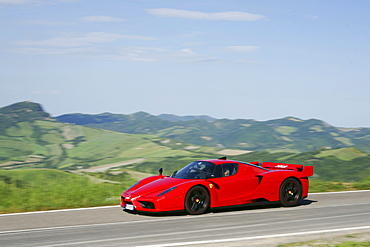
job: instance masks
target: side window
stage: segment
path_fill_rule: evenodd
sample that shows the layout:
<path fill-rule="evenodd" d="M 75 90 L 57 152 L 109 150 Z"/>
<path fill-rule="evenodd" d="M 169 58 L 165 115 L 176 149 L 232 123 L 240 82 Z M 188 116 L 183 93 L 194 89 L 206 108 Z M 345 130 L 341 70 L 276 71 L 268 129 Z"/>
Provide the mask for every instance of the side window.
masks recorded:
<path fill-rule="evenodd" d="M 224 164 L 220 165 L 222 166 L 222 176 L 226 177 L 227 176 L 231 176 L 236 174 L 238 170 L 238 164 L 234 163 L 227 163 L 229 164 Z"/>
<path fill-rule="evenodd" d="M 223 175 L 222 166 L 220 165 L 216 165 L 215 168 L 214 174 L 216 178 L 223 177 Z"/>

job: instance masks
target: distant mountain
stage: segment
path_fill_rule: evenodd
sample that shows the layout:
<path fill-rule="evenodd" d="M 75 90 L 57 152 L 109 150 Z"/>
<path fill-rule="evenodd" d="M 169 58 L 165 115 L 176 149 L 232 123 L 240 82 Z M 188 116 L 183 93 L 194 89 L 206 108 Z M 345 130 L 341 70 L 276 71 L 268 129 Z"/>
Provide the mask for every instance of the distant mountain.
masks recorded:
<path fill-rule="evenodd" d="M 49 114 L 45 112 L 42 108 L 40 104 L 29 101 L 17 103 L 1 108 L 0 109 L 0 134 L 4 133 L 4 130 L 18 122 L 42 120 L 50 120 L 52 119 Z"/>
<path fill-rule="evenodd" d="M 151 134 L 166 128 L 172 127 L 174 123 L 170 121 L 162 119 L 144 112 L 138 112 L 130 115 L 118 114 L 105 113 L 94 115 L 76 113 L 78 114 L 66 114 L 55 118 L 61 122 L 69 123 L 91 127 L 126 133 L 137 134 Z"/>
<path fill-rule="evenodd" d="M 166 120 L 174 122 L 185 121 L 189 121 L 201 119 L 205 120 L 209 122 L 216 120 L 216 119 L 206 115 L 194 116 L 179 116 L 172 114 L 160 114 L 162 115 L 158 115 L 158 117 L 164 120 Z"/>
<path fill-rule="evenodd" d="M 41 105 L 37 103 L 35 103 L 31 101 L 26 101 L 17 103 L 1 108 L 0 109 L 0 115 L 3 119 L 2 118 L 2 122 L 6 120 L 15 122 L 20 121 L 25 121 L 43 120 L 46 118 L 50 118 L 50 115 L 44 111 Z"/>
<path fill-rule="evenodd" d="M 175 139 L 194 144 L 199 145 L 249 150 L 256 151 L 277 151 L 300 152 L 312 151 L 322 147 L 334 148 L 355 147 L 364 152 L 370 152 L 370 128 L 337 128 L 317 119 L 304 120 L 293 117 L 288 117 L 280 119 L 265 121 L 259 121 L 244 119 L 231 120 L 227 119 L 216 119 L 205 116 L 180 117 L 167 114 L 158 116 L 154 116 L 144 112 L 139 112 L 131 115 L 105 113 L 96 115 L 84 114 L 68 114 L 57 117 L 58 121 L 121 132 L 135 134 L 150 134 L 171 139 Z"/>

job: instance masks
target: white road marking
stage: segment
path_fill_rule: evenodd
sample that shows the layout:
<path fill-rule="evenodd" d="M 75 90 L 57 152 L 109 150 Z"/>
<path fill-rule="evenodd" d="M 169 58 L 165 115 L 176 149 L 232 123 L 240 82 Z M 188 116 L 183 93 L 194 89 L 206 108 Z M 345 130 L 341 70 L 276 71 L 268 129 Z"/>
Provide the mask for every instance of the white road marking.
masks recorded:
<path fill-rule="evenodd" d="M 68 246 L 85 244 L 94 243 L 101 243 L 106 242 L 121 241 L 131 239 L 157 237 L 175 235 L 188 235 L 194 233 L 220 231 L 245 228 L 254 228 L 268 225 L 285 223 L 283 224 L 291 224 L 296 222 L 311 221 L 315 221 L 325 219 L 329 219 L 347 217 L 361 216 L 370 214 L 370 212 L 366 213 L 341 215 L 322 217 L 303 219 L 299 219 L 287 221 L 286 220 L 277 222 L 262 223 L 246 225 L 242 226 L 237 226 L 209 228 L 201 230 L 194 230 L 178 232 L 166 233 L 157 233 L 153 235 L 137 236 L 127 236 L 119 238 L 103 239 L 98 239 L 83 241 L 62 243 L 43 246 L 45 247 Z M 40 231 L 47 230 L 62 229 L 83 227 L 114 225 L 131 223 L 133 222 L 121 222 L 119 223 L 102 224 L 94 225 L 77 226 L 67 227 L 60 227 L 40 229 L 33 229 L 33 231 Z M 0 232 L 0 234 L 23 232 L 27 230 L 21 230 L 19 231 Z M 137 222 L 143 222 L 142 220 Z M 152 221 L 146 221 L 149 222 L 154 222 Z"/>
<path fill-rule="evenodd" d="M 174 243 L 162 244 L 154 245 L 136 246 L 139 247 L 165 247 L 180 246 L 191 245 L 210 244 L 221 243 L 230 242 L 241 241 L 252 240 L 263 239 L 281 237 L 289 237 L 303 235 L 318 234 L 336 232 L 344 231 L 359 230 L 370 229 L 370 226 L 364 226 L 360 227 L 341 228 L 337 229 L 321 230 L 311 231 L 301 232 L 291 233 L 279 234 L 267 235 L 248 237 L 237 238 L 223 239 L 212 240 L 196 241 L 188 242 Z"/>
<path fill-rule="evenodd" d="M 309 193 L 309 195 L 312 194 L 316 195 L 325 194 L 336 194 L 347 193 L 351 193 L 366 192 L 370 192 L 370 190 L 358 190 L 354 191 L 345 191 L 329 192 L 321 192 L 313 193 Z"/>
<path fill-rule="evenodd" d="M 56 210 L 38 211 L 26 212 L 16 213 L 0 214 L 0 218 L 2 216 L 11 216 L 20 215 L 37 214 L 49 213 L 62 212 L 74 211 L 87 210 L 99 209 L 110 208 L 116 208 L 120 207 L 119 205 L 116 205 L 112 206 L 104 206 L 96 207 L 80 208 L 64 209 Z"/>
<path fill-rule="evenodd" d="M 288 237 L 313 234 L 345 231 L 356 230 L 361 230 L 370 229 L 370 226 L 363 226 L 359 227 L 355 227 L 334 229 L 310 231 L 293 233 L 276 234 L 270 235 L 265 235 L 249 237 L 237 238 L 222 239 L 212 240 L 194 241 L 188 242 L 182 242 L 163 244 L 150 245 L 136 246 L 139 247 L 162 247 L 181 246 L 190 245 L 209 244 L 230 242 L 250 240 L 263 239 L 278 237 Z M 66 246 L 79 245 L 93 243 L 100 243 L 107 242 L 122 241 L 138 237 L 123 237 L 121 238 L 104 239 L 96 240 L 91 240 L 85 241 L 64 243 L 41 246 L 39 247 L 51 247 Z M 144 237 L 153 237 L 168 236 L 168 234 L 155 234 L 146 236 Z M 191 231 L 194 232 L 200 232 L 198 231 Z M 182 233 L 176 233 L 177 234 L 184 234 Z M 169 234 L 174 235 L 175 234 Z"/>
<path fill-rule="evenodd" d="M 297 210 L 304 210 L 308 208 L 303 208 L 283 207 L 285 208 L 268 209 L 264 209 L 256 211 L 241 211 L 235 212 L 215 213 L 207 214 L 190 216 L 188 215 L 180 218 L 175 216 L 174 217 L 162 218 L 143 220 L 132 221 L 122 222 L 117 222 L 96 224 L 80 225 L 76 225 L 53 227 L 39 228 L 29 229 L 13 230 L 5 231 L 1 231 L 0 234 L 7 234 L 27 232 L 51 230 L 60 229 L 80 228 L 85 227 L 98 227 L 114 225 L 121 225 L 141 223 L 152 223 L 166 221 L 175 220 L 179 221 L 180 220 L 187 220 L 195 218 L 210 217 L 222 217 L 226 214 L 228 215 L 251 214 L 267 213 L 280 211 Z M 370 203 L 363 203 L 359 204 L 332 205 L 328 206 L 315 207 L 315 209 L 335 207 L 360 206 L 358 205 L 370 205 Z M 340 216 L 336 216 L 328 217 L 326 218 L 339 217 L 344 217 L 349 215 Z M 305 220 L 314 220 L 312 218 Z M 370 214 L 370 213 L 363 213 L 366 214 Z M 299 221 L 304 221 L 303 219 Z M 322 218 L 317 219 L 323 219 Z"/>

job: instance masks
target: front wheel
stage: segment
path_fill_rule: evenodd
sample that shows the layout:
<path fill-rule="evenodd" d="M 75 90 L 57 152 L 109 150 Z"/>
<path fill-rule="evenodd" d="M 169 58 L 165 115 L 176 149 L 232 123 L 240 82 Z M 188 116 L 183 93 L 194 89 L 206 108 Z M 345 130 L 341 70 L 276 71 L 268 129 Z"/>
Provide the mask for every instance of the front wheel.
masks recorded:
<path fill-rule="evenodd" d="M 297 179 L 292 178 L 288 178 L 281 184 L 280 191 L 280 204 L 283 206 L 293 206 L 297 205 L 300 200 L 302 196 L 302 188 L 301 184 L 297 181 Z"/>
<path fill-rule="evenodd" d="M 210 199 L 209 195 L 207 191 L 204 187 L 200 186 L 196 186 L 192 188 L 191 188 L 188 192 L 185 199 L 185 210 L 187 213 L 195 215 L 196 214 L 201 214 L 207 211 L 209 205 Z"/>

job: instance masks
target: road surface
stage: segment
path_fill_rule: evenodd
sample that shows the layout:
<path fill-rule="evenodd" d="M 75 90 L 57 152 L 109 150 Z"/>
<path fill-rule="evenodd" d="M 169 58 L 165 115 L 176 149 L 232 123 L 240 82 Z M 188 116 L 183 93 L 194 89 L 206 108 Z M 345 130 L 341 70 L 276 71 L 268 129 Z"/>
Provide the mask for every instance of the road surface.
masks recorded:
<path fill-rule="evenodd" d="M 149 216 L 124 213 L 119 206 L 102 207 L 94 208 L 50 211 L 0 215 L 0 246 L 40 246 L 44 247 L 71 246 L 229 246 L 275 246 L 279 244 L 300 241 L 304 241 L 328 236 L 348 234 L 358 232 L 370 232 L 370 191 L 358 191 L 354 192 L 326 193 L 317 193 L 311 194 L 296 207 L 283 208 L 276 205 L 249 207 L 233 210 L 219 211 L 197 216 L 192 216 L 183 214 L 160 216 Z"/>

